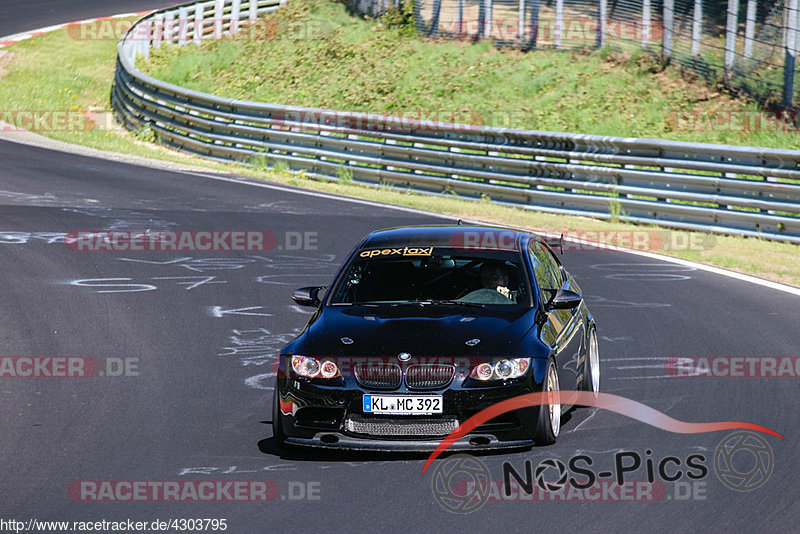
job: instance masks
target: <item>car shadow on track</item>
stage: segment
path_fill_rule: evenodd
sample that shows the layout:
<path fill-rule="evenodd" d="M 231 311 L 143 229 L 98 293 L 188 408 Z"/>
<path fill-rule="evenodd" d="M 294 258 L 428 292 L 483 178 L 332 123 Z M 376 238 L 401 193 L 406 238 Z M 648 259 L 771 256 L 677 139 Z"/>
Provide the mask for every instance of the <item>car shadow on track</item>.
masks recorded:
<path fill-rule="evenodd" d="M 278 457 L 284 460 L 293 461 L 328 462 L 339 461 L 343 462 L 352 461 L 383 461 L 392 460 L 396 461 L 419 460 L 427 459 L 431 452 L 409 452 L 351 451 L 328 449 L 307 449 L 300 447 L 279 447 L 273 436 L 258 441 L 258 448 L 263 455 Z M 535 445 L 531 447 L 514 449 L 462 451 L 442 453 L 441 458 L 454 454 L 467 452 L 477 456 L 489 456 L 504 455 L 512 451 L 519 451 L 528 450 L 539 447 Z M 574 408 L 562 415 L 561 421 L 562 425 L 570 421 Z M 260 422 L 271 427 L 272 421 L 266 420 Z"/>

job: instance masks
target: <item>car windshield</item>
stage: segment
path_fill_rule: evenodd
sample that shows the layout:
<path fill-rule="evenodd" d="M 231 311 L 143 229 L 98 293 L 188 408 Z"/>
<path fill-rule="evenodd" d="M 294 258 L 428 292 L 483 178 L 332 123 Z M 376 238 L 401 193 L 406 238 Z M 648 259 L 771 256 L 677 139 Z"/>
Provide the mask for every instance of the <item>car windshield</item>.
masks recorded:
<path fill-rule="evenodd" d="M 445 304 L 471 306 L 517 306 L 529 302 L 528 289 L 518 253 L 510 251 L 498 252 L 467 252 L 450 249 L 419 248 L 414 250 L 431 253 L 420 257 L 386 254 L 382 254 L 378 251 L 363 251 L 356 255 L 344 271 L 332 293 L 331 304 Z"/>

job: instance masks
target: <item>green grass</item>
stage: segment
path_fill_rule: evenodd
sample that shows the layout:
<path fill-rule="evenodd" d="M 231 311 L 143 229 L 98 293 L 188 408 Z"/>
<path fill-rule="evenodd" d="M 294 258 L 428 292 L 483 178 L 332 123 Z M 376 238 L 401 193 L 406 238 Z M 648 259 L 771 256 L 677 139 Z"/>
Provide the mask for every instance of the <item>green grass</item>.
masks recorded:
<path fill-rule="evenodd" d="M 113 80 L 116 52 L 116 40 L 77 40 L 64 29 L 18 43 L 2 50 L 7 52 L 4 71 L 0 79 L 0 110 L 6 112 L 14 110 L 33 111 L 48 110 L 91 111 L 103 119 L 111 113 L 110 92 Z M 87 131 L 36 131 L 51 138 L 111 152 L 121 152 L 138 156 L 163 158 L 169 161 L 185 163 L 198 163 L 199 159 L 178 154 L 149 143 L 153 137 L 151 131 L 128 132 L 111 121 L 110 127 L 93 128 Z"/>
<path fill-rule="evenodd" d="M 274 39 L 210 42 L 200 47 L 165 47 L 140 65 L 150 75 L 185 87 L 232 98 L 355 111 L 365 111 L 412 116 L 416 114 L 458 122 L 520 128 L 788 148 L 800 148 L 798 132 L 732 131 L 689 131 L 699 123 L 675 120 L 675 113 L 689 110 L 700 113 L 758 111 L 758 103 L 729 95 L 698 80 L 686 81 L 677 66 L 664 68 L 647 53 L 622 54 L 608 50 L 589 52 L 541 51 L 525 53 L 509 49 L 498 51 L 490 42 L 468 43 L 407 37 L 405 28 L 348 16 L 343 5 L 329 0 L 294 0 L 272 16 L 279 30 Z"/>
<path fill-rule="evenodd" d="M 151 131 L 129 132 L 117 127 L 110 130 L 42 133 L 50 137 L 103 150 L 204 166 L 210 170 L 241 173 L 275 182 L 450 215 L 542 231 L 561 232 L 631 232 L 648 231 L 662 235 L 666 247 L 655 249 L 665 254 L 715 265 L 800 287 L 799 247 L 791 244 L 736 237 L 668 230 L 579 217 L 560 216 L 494 204 L 488 196 L 477 203 L 451 196 L 430 196 L 379 185 L 373 187 L 311 180 L 302 173 L 291 173 L 284 163 L 265 156 L 253 157 L 252 166 L 209 162 L 154 145 Z M 610 83 L 616 77 L 638 81 L 638 107 L 648 104 L 643 91 L 653 90 L 651 101 L 665 103 L 681 95 L 664 96 L 667 84 L 648 82 L 647 66 L 607 53 L 576 57 L 568 53 L 499 53 L 488 44 L 430 43 L 411 39 L 406 46 L 418 56 L 429 53 L 426 84 L 447 79 L 449 75 L 475 98 L 475 103 L 465 98 L 458 100 L 466 111 L 485 108 L 487 101 L 497 106 L 500 98 L 514 97 L 500 75 L 489 73 L 491 64 L 508 70 L 515 60 L 532 69 L 537 64 L 542 73 L 524 95 L 534 103 L 548 99 L 553 105 L 560 104 L 562 110 L 579 109 L 581 104 L 570 96 L 576 91 L 563 89 L 546 78 L 545 72 L 568 79 L 580 79 L 588 94 L 605 94 L 605 98 L 585 114 L 573 110 L 570 120 L 553 117 L 549 110 L 536 108 L 549 121 L 563 120 L 570 130 L 583 131 L 619 123 L 618 135 L 634 135 L 627 121 L 611 118 L 600 120 L 597 110 L 605 107 L 633 112 L 636 107 L 625 98 L 621 88 L 602 93 L 602 83 Z M 72 109 L 110 111 L 109 97 L 117 44 L 113 41 L 76 41 L 63 30 L 10 46 L 11 58 L 0 61 L 0 110 Z M 291 88 L 304 86 L 300 78 L 316 69 L 299 61 L 295 70 L 288 59 L 280 69 L 252 73 L 271 83 L 254 84 L 274 101 L 282 94 L 285 103 L 328 105 L 345 109 L 376 109 L 365 105 L 360 108 L 353 102 L 375 97 L 376 106 L 393 102 L 401 111 L 410 102 L 431 110 L 437 102 L 448 102 L 447 91 L 428 88 L 416 94 L 421 84 L 399 64 L 399 68 L 382 67 L 381 73 L 391 76 L 387 94 L 379 98 L 376 86 L 363 87 L 366 97 L 357 95 L 362 74 L 350 67 L 349 91 L 337 105 L 334 81 L 298 91 L 298 100 L 292 99 Z M 337 4 L 306 5 L 309 15 L 332 21 L 330 25 L 318 24 L 319 32 L 329 31 L 333 24 L 354 29 L 340 34 L 337 42 L 347 45 L 342 51 L 368 57 L 372 49 L 363 39 L 389 39 L 383 62 L 391 62 L 402 29 L 378 29 L 378 23 L 351 19 Z M 325 47 L 325 40 L 289 42 L 278 38 L 262 47 L 281 47 L 285 53 L 297 54 L 311 47 Z M 191 61 L 190 51 L 201 54 L 193 65 L 203 71 L 210 51 L 187 47 L 169 60 Z M 225 61 L 217 60 L 217 70 L 240 57 L 242 43 L 215 44 L 229 51 Z M 455 69 L 442 61 L 453 61 L 468 55 L 475 69 Z M 693 238 L 700 246 L 687 249 L 668 245 L 684 243 Z M 201 76 L 211 89 L 215 74 L 212 69 Z M 591 72 L 599 67 L 605 82 L 593 82 Z M 495 77 L 490 85 L 480 80 L 483 75 Z M 484 99 L 479 88 L 494 89 Z M 394 101 L 390 95 L 395 85 L 400 89 Z M 672 73 L 656 72 L 656 76 L 672 78 Z M 551 121 L 540 129 L 558 129 Z M 335 73 L 333 58 L 325 68 Z M 185 77 L 196 77 L 187 66 Z M 743 143 L 755 143 L 751 138 L 737 140 Z M 335 83 L 344 84 L 347 78 L 336 78 Z M 540 87 L 542 95 L 533 92 L 534 86 Z M 341 174 L 344 183 L 351 175 Z M 592 68 L 580 66 L 586 60 Z"/>

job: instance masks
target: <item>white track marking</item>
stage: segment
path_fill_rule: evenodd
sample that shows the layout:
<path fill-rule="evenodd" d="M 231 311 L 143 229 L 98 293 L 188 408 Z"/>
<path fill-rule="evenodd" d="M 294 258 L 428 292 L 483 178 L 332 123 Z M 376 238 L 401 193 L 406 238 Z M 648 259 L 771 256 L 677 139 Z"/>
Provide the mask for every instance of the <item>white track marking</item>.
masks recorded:
<path fill-rule="evenodd" d="M 793 295 L 800 296 L 800 288 L 795 287 L 716 267 L 655 253 L 624 248 L 614 245 L 608 245 L 600 243 L 592 243 L 595 247 L 667 262 L 723 276 L 758 285 Z M 450 220 L 456 220 L 460 218 L 451 216 L 429 212 L 422 210 L 357 199 L 348 198 L 336 195 L 265 183 L 261 183 L 192 171 L 185 171 L 177 170 L 173 172 L 216 180 L 309 196 L 365 205 Z M 470 219 L 461 219 L 466 223 L 483 225 L 487 223 Z M 581 239 L 571 238 L 565 235 L 565 241 L 580 243 Z"/>
<path fill-rule="evenodd" d="M 243 315 L 250 316 L 271 317 L 273 314 L 265 313 L 260 313 L 255 310 L 263 310 L 263 306 L 258 306 L 233 309 L 224 309 L 220 306 L 211 306 L 207 308 L 209 313 L 212 317 L 219 318 L 228 315 Z"/>

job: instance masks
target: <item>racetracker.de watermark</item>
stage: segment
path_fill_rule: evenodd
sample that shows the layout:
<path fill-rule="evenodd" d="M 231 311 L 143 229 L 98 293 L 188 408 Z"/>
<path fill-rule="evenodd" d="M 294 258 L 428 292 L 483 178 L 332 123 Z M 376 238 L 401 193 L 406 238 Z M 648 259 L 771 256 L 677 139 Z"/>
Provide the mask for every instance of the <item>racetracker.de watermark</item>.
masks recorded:
<path fill-rule="evenodd" d="M 277 482 L 268 480 L 256 481 L 213 481 L 209 480 L 177 481 L 113 480 L 83 480 L 70 483 L 66 491 L 73 501 L 90 502 L 272 502 L 280 497 L 280 489 Z"/>
<path fill-rule="evenodd" d="M 73 501 L 86 502 L 262 502 L 285 501 L 320 501 L 322 497 L 322 481 L 293 481 L 251 480 L 230 481 L 218 480 L 77 480 L 70 483 L 67 488 L 67 494 Z"/>
<path fill-rule="evenodd" d="M 100 360 L 90 357 L 64 356 L 0 356 L 0 379 L 9 378 L 88 378 L 96 376 L 121 377 L 139 376 L 139 358 L 130 357 L 126 358 L 111 357 Z"/>
<path fill-rule="evenodd" d="M 404 133 L 413 132 L 478 131 L 487 123 L 486 115 L 481 112 L 472 110 L 450 110 L 406 109 L 394 110 L 391 115 L 342 111 L 305 109 L 288 109 L 270 114 L 270 121 L 273 125 L 291 128 L 334 129 L 376 132 Z"/>
<path fill-rule="evenodd" d="M 597 39 L 599 31 L 599 24 L 597 18 L 583 18 L 564 18 L 559 25 L 555 18 L 540 19 L 534 27 L 528 20 L 522 27 L 524 33 L 523 38 L 531 39 L 532 34 L 536 34 L 537 43 L 552 42 L 561 39 L 563 43 L 593 41 Z M 604 39 L 609 40 L 624 40 L 641 42 L 641 40 L 660 43 L 664 33 L 663 26 L 658 23 L 643 24 L 641 20 L 628 20 L 608 19 L 605 24 Z M 520 38 L 520 26 L 518 17 L 511 18 L 492 18 L 491 23 L 491 36 L 496 39 L 512 41 Z M 486 22 L 480 19 L 467 19 L 460 22 L 456 19 L 444 25 L 440 25 L 440 30 L 457 35 L 477 35 Z"/>
<path fill-rule="evenodd" d="M 703 378 L 800 378 L 800 357 L 795 356 L 773 357 L 769 356 L 755 357 L 733 356 L 712 356 L 710 357 L 672 357 L 665 360 L 664 368 L 668 376 L 680 378 L 688 377 Z"/>
<path fill-rule="evenodd" d="M 289 251 L 318 250 L 318 233 L 310 231 L 288 231 L 277 234 L 269 230 L 121 230 L 117 231 L 69 231 L 63 241 L 68 249 L 77 252 L 268 252 L 274 250 Z"/>
<path fill-rule="evenodd" d="M 273 127 L 342 130 L 370 132 L 404 133 L 419 132 L 480 132 L 485 128 L 534 128 L 538 119 L 533 111 L 521 109 L 477 108 L 470 107 L 463 109 L 428 109 L 420 108 L 394 109 L 389 114 L 327 110 L 301 109 L 290 109 L 270 114 L 269 121 Z"/>
<path fill-rule="evenodd" d="M 626 249 L 652 252 L 685 250 L 694 251 L 701 251 L 713 249 L 717 241 L 714 235 L 666 230 L 633 230 L 616 231 L 594 230 L 572 230 L 535 232 L 544 240 L 557 250 L 567 252 L 584 251 L 593 252 L 605 250 L 613 251 Z M 493 229 L 460 229 L 453 231 L 450 237 L 450 245 L 454 248 L 466 250 L 516 250 L 516 234 L 513 230 Z"/>
<path fill-rule="evenodd" d="M 665 119 L 665 125 L 674 131 L 691 132 L 800 132 L 800 115 L 797 111 L 789 110 L 767 111 L 717 110 L 712 111 L 694 110 L 676 110 L 668 113 Z"/>
<path fill-rule="evenodd" d="M 67 27 L 67 36 L 78 41 L 110 41 L 117 42 L 127 35 L 127 40 L 133 42 L 144 42 L 156 44 L 165 41 L 172 41 L 183 38 L 189 41 L 271 41 L 283 39 L 294 40 L 326 39 L 336 28 L 334 24 L 323 20 L 293 21 L 286 23 L 270 18 L 235 21 L 231 30 L 228 18 L 203 17 L 199 26 L 200 30 L 195 39 L 195 26 L 198 21 L 193 12 L 188 18 L 174 17 L 170 19 L 161 18 L 145 20 L 133 28 L 134 21 L 130 19 L 104 19 Z"/>
<path fill-rule="evenodd" d="M 16 132 L 29 131 L 41 133 L 53 133 L 57 132 L 68 133 L 88 132 L 94 130 L 111 130 L 115 123 L 113 116 L 110 112 L 79 110 L 61 110 L 33 109 L 31 110 L 0 110 L 0 132 Z"/>
<path fill-rule="evenodd" d="M 651 483 L 646 481 L 627 481 L 621 485 L 613 481 L 601 481 L 587 488 L 578 488 L 568 483 L 559 489 L 550 491 L 535 485 L 528 491 L 516 484 L 512 485 L 510 493 L 506 494 L 504 480 L 492 480 L 488 487 L 488 495 L 485 502 L 638 502 L 652 502 L 664 500 L 667 496 L 667 488 L 665 484 L 660 482 Z M 466 495 L 477 492 L 474 481 L 459 481 L 454 487 L 454 494 L 459 495 Z M 691 492 L 683 492 L 682 495 L 691 495 Z"/>

